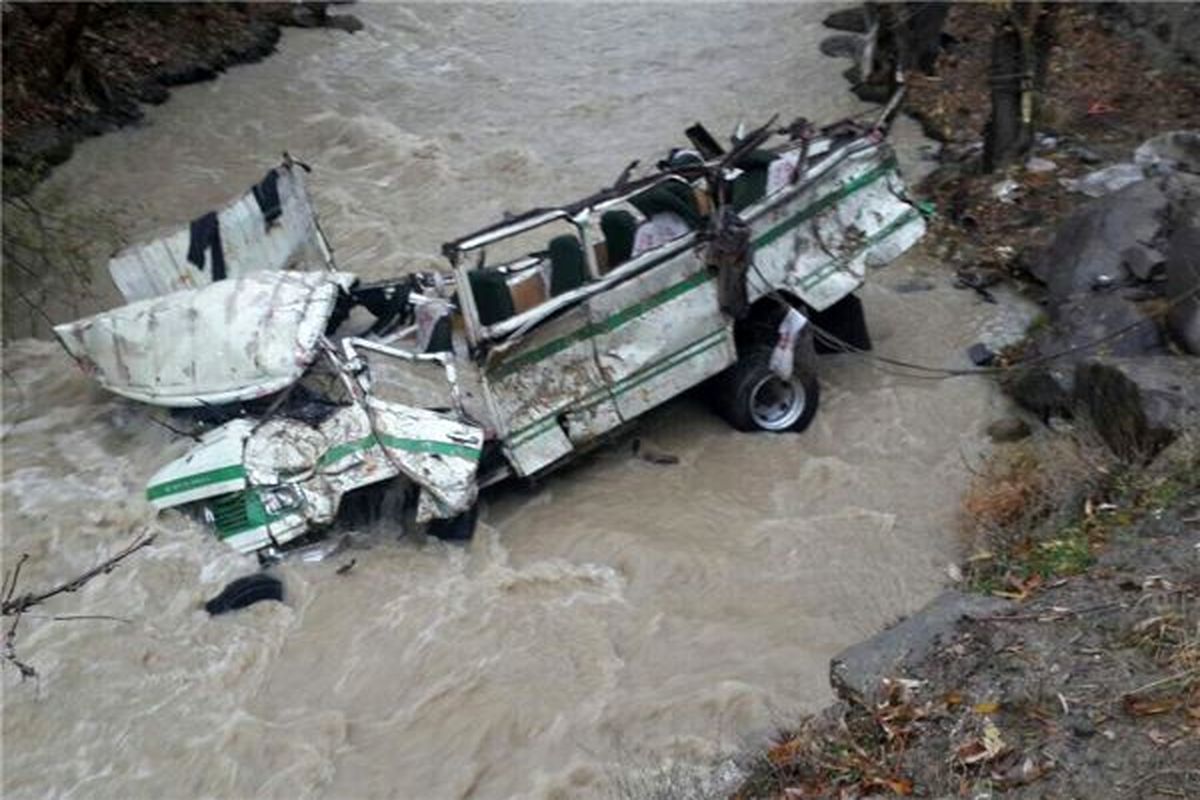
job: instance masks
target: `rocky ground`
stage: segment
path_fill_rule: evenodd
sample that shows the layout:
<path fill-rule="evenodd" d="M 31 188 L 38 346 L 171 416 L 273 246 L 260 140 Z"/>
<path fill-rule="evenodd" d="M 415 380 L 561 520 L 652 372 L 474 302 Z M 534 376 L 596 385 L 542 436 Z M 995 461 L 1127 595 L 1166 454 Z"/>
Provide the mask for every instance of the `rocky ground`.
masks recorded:
<path fill-rule="evenodd" d="M 833 660 L 830 679 L 840 702 L 779 736 L 773 746 L 752 757 L 737 797 L 840 798 L 880 795 L 943 797 L 1200 797 L 1200 357 L 1200 134 L 1200 82 L 1191 66 L 1154 52 L 1109 10 L 1061 6 L 1045 101 L 1051 109 L 1030 159 L 999 174 L 979 170 L 983 121 L 988 106 L 987 67 L 990 5 L 953 6 L 935 76 L 914 79 L 910 108 L 940 141 L 939 166 L 918 190 L 938 205 L 939 217 L 924 245 L 968 286 L 986 295 L 997 282 L 1010 282 L 1045 309 L 1022 345 L 1000 353 L 975 353 L 980 363 L 1003 368 L 997 375 L 1027 414 L 992 426 L 997 450 L 962 503 L 966 557 L 950 589 L 924 610 Z"/>
<path fill-rule="evenodd" d="M 1027 515 L 1006 530 L 1008 537 L 982 536 L 957 589 L 945 592 L 923 610 L 875 638 L 842 653 L 831 666 L 831 681 L 840 699 L 836 705 L 784 735 L 755 761 L 737 797 L 840 798 L 882 795 L 979 798 L 1002 794 L 1017 798 L 1194 797 L 1200 794 L 1200 531 L 1200 446 L 1193 440 L 1182 440 L 1151 470 L 1130 470 L 1108 463 L 1109 475 L 1072 485 L 1078 509 L 1033 523 Z M 1025 481 L 1042 481 L 1065 466 L 1058 455 L 1023 473 Z M 1002 502 L 1007 492 L 990 479 L 975 501 Z"/>
<path fill-rule="evenodd" d="M 141 105 L 166 102 L 171 86 L 212 79 L 229 66 L 259 60 L 273 52 L 283 26 L 336 27 L 352 32 L 362 25 L 351 15 L 330 15 L 326 3 L 162 3 L 132 4 L 86 3 L 3 3 L 3 137 L 5 190 L 17 192 L 69 157 L 77 141 L 141 119 Z"/>

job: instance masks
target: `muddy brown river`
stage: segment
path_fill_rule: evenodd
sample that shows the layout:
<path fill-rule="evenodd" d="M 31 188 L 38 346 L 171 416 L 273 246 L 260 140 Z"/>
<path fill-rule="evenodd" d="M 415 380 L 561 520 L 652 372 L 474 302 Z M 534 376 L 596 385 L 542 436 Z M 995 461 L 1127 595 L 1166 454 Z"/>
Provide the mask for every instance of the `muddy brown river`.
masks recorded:
<path fill-rule="evenodd" d="M 694 396 L 679 398 L 647 416 L 634 433 L 533 487 L 503 486 L 487 494 L 479 532 L 468 547 L 402 537 L 386 522 L 361 537 L 371 545 L 319 563 L 284 563 L 288 601 L 209 619 L 201 603 L 255 563 L 226 549 L 197 525 L 172 514 L 156 517 L 142 497 L 146 479 L 190 443 L 149 421 L 148 411 L 95 389 L 54 343 L 25 340 L 4 348 L 3 555 L 6 566 L 28 552 L 21 586 L 30 589 L 71 577 L 149 529 L 159 540 L 113 572 L 35 609 L 21 623 L 16 647 L 41 677 L 24 682 L 6 664 L 3 676 L 3 793 L 5 797 L 239 797 L 552 798 L 641 796 L 670 779 L 677 797 L 719 786 L 723 760 L 828 700 L 827 661 L 833 654 L 925 603 L 944 583 L 959 550 L 954 519 L 970 463 L 986 448 L 982 427 L 1005 411 L 1005 403 L 984 380 L 929 381 L 904 377 L 844 355 L 822 360 L 822 412 L 802 436 L 735 433 Z M 811 5 L 355 5 L 367 28 L 358 34 L 288 29 L 276 56 L 176 92 L 140 126 L 89 141 L 44 186 L 79 207 L 104 208 L 134 237 L 198 215 L 257 180 L 285 149 L 313 165 L 310 185 L 341 267 L 372 277 L 434 264 L 441 242 L 523 207 L 574 198 L 611 181 L 635 156 L 652 163 L 697 119 L 721 133 L 776 112 L 826 121 L 865 109 L 845 91 L 838 63 L 817 53 L 825 7 Z M 874 276 L 863 294 L 878 351 L 926 363 L 962 366 L 962 348 L 1005 323 L 1004 311 L 954 289 L 936 266 L 911 255 Z M 633 435 L 680 458 L 676 465 L 653 465 L 630 454 Z M 115 293 L 98 280 L 94 308 L 116 304 Z M 52 620 L 73 613 L 120 619 Z"/>

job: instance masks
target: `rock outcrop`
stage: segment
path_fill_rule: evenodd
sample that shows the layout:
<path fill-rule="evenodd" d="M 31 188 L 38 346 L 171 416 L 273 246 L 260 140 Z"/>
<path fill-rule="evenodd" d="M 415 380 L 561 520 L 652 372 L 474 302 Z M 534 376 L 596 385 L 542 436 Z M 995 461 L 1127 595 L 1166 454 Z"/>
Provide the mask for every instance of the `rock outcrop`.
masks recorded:
<path fill-rule="evenodd" d="M 1046 285 L 1047 323 L 1029 336 L 1028 366 L 1006 386 L 1020 404 L 1042 417 L 1082 415 L 1091 420 L 1103 440 L 1120 456 L 1135 462 L 1148 460 L 1200 417 L 1200 362 L 1191 357 L 1200 353 L 1200 174 L 1200 134 L 1179 131 L 1152 138 L 1137 149 L 1134 160 L 1147 177 L 1085 204 L 1066 219 L 1049 246 L 1032 260 L 1029 270 Z"/>

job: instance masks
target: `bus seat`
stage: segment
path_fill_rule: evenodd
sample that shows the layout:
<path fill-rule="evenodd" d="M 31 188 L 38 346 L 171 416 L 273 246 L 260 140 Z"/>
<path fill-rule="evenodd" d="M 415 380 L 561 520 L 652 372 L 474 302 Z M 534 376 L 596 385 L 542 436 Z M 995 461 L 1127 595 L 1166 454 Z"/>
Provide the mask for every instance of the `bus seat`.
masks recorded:
<path fill-rule="evenodd" d="M 630 199 L 630 203 L 648 218 L 665 210 L 680 216 L 693 230 L 703 227 L 703 219 L 690 186 L 680 181 L 671 180 L 657 185 L 646 191 Z"/>
<path fill-rule="evenodd" d="M 548 247 L 551 265 L 550 276 L 550 295 L 556 296 L 582 286 L 588 277 L 585 257 L 582 246 L 575 235 L 565 234 L 551 239 Z"/>
<path fill-rule="evenodd" d="M 472 270 L 468 274 L 472 295 L 482 324 L 488 326 L 498 323 L 513 316 L 516 311 L 505 274 L 494 268 L 481 268 Z"/>
<path fill-rule="evenodd" d="M 600 226 L 607 245 L 608 269 L 612 269 L 628 260 L 632 255 L 636 231 L 638 224 L 633 214 L 628 211 L 620 209 L 614 209 L 605 212 L 601 217 Z"/>
<path fill-rule="evenodd" d="M 736 162 L 735 166 L 743 172 L 733 181 L 730 201 L 735 210 L 740 211 L 762 199 L 766 194 L 769 164 L 777 157 L 768 151 L 754 150 Z"/>

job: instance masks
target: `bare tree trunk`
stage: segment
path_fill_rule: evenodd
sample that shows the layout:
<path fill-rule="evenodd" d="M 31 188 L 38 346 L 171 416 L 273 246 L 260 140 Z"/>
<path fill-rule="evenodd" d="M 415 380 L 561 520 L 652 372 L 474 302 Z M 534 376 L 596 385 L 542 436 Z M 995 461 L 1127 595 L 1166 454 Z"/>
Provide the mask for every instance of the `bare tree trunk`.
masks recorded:
<path fill-rule="evenodd" d="M 1003 168 L 1025 156 L 1032 146 L 1040 104 L 1040 94 L 1044 86 L 1050 47 L 1052 43 L 1052 5 L 1034 1 L 1006 3 L 1002 10 L 993 39 L 991 69 L 989 79 L 991 86 L 991 115 L 984 132 L 984 171 L 991 172 Z"/>

